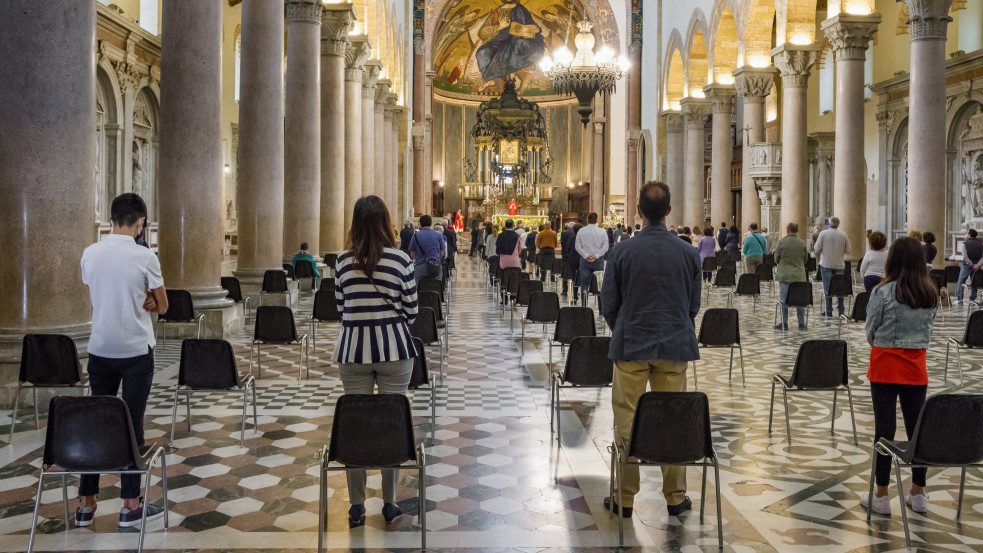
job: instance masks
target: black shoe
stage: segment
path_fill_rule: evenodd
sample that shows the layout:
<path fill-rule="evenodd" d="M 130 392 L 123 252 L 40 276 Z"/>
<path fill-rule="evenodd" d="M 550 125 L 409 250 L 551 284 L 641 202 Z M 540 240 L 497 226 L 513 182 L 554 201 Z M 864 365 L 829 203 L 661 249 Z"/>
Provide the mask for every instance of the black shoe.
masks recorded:
<path fill-rule="evenodd" d="M 94 513 L 97 507 L 82 507 L 80 504 L 77 508 L 75 515 L 75 527 L 86 527 L 91 525 L 94 517 Z"/>
<path fill-rule="evenodd" d="M 774 328 L 776 330 L 788 330 L 788 326 L 787 325 L 777 324 L 779 325 L 775 325 Z"/>
<path fill-rule="evenodd" d="M 397 505 L 389 503 L 385 503 L 382 509 L 382 513 L 387 524 L 391 524 L 398 518 L 403 515 L 403 512 Z"/>
<path fill-rule="evenodd" d="M 161 517 L 164 513 L 163 508 L 153 504 L 145 504 L 141 496 L 139 508 L 133 509 L 128 509 L 124 507 L 120 510 L 119 521 L 119 527 L 123 528 L 136 526 L 141 524 L 144 509 L 146 509 L 146 520 L 151 521 Z"/>
<path fill-rule="evenodd" d="M 622 511 L 616 502 L 613 502 L 610 497 L 604 497 L 603 504 L 606 511 L 612 512 L 616 514 Z M 624 507 L 622 515 L 625 518 L 631 518 L 633 511 L 633 507 Z M 613 504 L 613 511 L 612 508 L 612 502 Z"/>
<path fill-rule="evenodd" d="M 684 500 L 680 503 L 676 505 L 667 505 L 667 510 L 669 515 L 673 516 L 677 516 L 687 511 L 691 510 L 692 506 L 692 502 L 688 497 L 684 497 Z"/>
<path fill-rule="evenodd" d="M 807 330 L 807 325 L 801 324 L 799 326 L 799 330 Z"/>
<path fill-rule="evenodd" d="M 349 528 L 356 528 L 364 525 L 365 521 L 365 510 L 364 505 L 358 504 L 360 505 L 352 505 L 349 510 Z"/>

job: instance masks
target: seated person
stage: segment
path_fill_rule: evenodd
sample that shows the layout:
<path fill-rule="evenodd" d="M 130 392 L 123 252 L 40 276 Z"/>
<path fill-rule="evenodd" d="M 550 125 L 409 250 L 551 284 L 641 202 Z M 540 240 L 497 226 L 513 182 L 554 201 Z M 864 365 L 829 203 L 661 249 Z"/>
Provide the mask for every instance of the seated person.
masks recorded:
<path fill-rule="evenodd" d="M 300 245 L 300 250 L 293 258 L 291 264 L 294 269 L 294 275 L 297 271 L 297 261 L 309 261 L 311 264 L 313 269 L 312 288 L 316 287 L 317 278 L 320 278 L 320 274 L 316 266 L 317 264 L 315 258 L 308 252 L 308 243 L 305 242 Z"/>

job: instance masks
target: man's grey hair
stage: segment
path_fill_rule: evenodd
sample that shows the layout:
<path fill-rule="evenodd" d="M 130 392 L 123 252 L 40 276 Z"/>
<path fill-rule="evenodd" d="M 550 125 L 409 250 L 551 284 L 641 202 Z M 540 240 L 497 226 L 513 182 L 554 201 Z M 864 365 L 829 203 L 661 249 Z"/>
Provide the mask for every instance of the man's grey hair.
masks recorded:
<path fill-rule="evenodd" d="M 830 220 L 830 227 L 833 228 L 838 228 L 840 224 L 840 221 L 838 217 L 831 217 Z"/>

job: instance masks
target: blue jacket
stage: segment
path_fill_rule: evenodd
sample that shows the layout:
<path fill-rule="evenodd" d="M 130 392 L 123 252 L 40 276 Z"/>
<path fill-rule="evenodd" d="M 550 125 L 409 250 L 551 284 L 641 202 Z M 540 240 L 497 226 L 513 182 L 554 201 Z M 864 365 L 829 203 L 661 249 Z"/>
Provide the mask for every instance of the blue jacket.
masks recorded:
<path fill-rule="evenodd" d="M 317 268 L 317 264 L 315 258 L 309 254 L 305 254 L 302 252 L 295 255 L 292 259 L 291 264 L 296 272 L 296 266 L 298 261 L 310 261 L 312 264 L 315 277 L 320 278 L 320 274 Z"/>
<path fill-rule="evenodd" d="M 745 257 L 759 257 L 765 255 L 767 248 L 767 239 L 758 232 L 754 232 L 746 238 L 745 238 L 742 252 Z"/>
<path fill-rule="evenodd" d="M 934 325 L 937 308 L 925 309 L 914 309 L 897 301 L 895 293 L 896 281 L 875 288 L 871 295 L 867 310 L 867 317 L 865 326 L 867 340 L 870 345 L 882 348 L 927 349 L 929 344 Z"/>

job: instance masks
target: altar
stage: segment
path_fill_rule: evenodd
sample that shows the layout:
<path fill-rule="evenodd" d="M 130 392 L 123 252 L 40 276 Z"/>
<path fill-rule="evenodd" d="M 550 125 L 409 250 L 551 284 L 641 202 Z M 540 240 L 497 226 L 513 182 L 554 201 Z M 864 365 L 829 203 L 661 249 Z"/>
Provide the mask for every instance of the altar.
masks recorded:
<path fill-rule="evenodd" d="M 528 226 L 531 230 L 549 221 L 549 217 L 546 215 L 526 215 L 520 214 L 514 215 L 510 215 L 506 213 L 494 214 L 492 217 L 492 224 L 498 226 L 500 230 L 504 230 L 506 220 L 511 219 L 516 222 L 517 227 L 520 221 L 522 222 L 522 226 Z"/>

